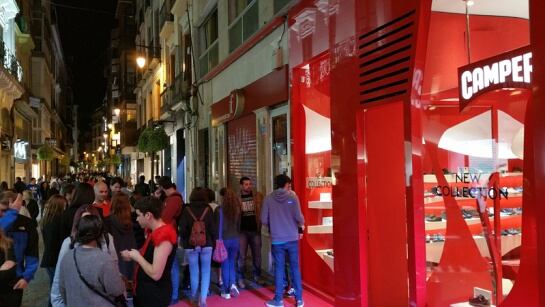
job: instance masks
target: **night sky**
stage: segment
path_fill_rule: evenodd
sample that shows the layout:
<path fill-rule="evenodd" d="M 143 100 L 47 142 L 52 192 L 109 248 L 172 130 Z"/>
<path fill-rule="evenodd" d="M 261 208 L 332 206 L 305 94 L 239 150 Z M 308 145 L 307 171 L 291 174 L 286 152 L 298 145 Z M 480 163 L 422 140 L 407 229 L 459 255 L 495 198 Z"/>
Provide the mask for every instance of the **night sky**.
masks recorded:
<path fill-rule="evenodd" d="M 74 103 L 79 105 L 79 125 L 82 138 L 86 131 L 90 130 L 90 121 L 92 112 L 100 105 L 105 96 L 106 79 L 104 77 L 104 68 L 106 61 L 110 38 L 110 32 L 114 23 L 114 17 L 117 0 L 56 0 L 52 2 L 52 14 L 56 14 L 67 67 L 71 76 L 74 95 Z"/>

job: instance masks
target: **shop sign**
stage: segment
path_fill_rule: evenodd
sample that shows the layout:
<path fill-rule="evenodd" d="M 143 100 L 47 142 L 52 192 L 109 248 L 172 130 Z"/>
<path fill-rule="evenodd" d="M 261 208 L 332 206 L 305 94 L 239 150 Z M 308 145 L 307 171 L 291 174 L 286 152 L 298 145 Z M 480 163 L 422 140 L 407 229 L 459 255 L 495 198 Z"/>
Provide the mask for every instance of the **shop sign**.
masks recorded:
<path fill-rule="evenodd" d="M 19 140 L 20 141 L 15 142 L 13 148 L 14 146 L 14 155 L 15 159 L 20 160 L 27 160 L 28 156 L 28 152 L 27 148 L 28 142 Z"/>
<path fill-rule="evenodd" d="M 211 115 L 212 125 L 215 126 L 222 124 L 238 117 L 241 115 L 244 109 L 244 103 L 245 99 L 243 91 L 239 89 L 232 91 L 228 97 L 216 103 L 211 106 Z"/>
<path fill-rule="evenodd" d="M 530 88 L 533 68 L 532 65 L 532 53 L 529 45 L 518 49 L 458 68 L 459 92 L 460 109 L 462 110 L 476 97 L 489 91 L 504 88 Z"/>
<path fill-rule="evenodd" d="M 307 177 L 306 180 L 306 187 L 310 189 L 311 188 L 328 188 L 332 187 L 332 177 Z"/>

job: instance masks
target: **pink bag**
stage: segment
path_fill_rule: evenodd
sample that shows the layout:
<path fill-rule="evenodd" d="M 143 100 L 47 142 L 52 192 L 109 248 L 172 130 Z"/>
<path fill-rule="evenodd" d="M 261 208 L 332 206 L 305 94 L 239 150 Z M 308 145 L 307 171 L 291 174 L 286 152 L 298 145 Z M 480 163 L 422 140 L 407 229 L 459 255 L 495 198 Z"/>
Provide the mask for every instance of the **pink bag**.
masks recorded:
<path fill-rule="evenodd" d="M 217 263 L 221 263 L 225 261 L 226 260 L 228 256 L 227 251 L 224 244 L 222 239 L 223 223 L 223 214 L 222 207 L 219 207 L 220 213 L 219 237 L 219 238 L 216 242 L 215 248 L 213 254 L 213 260 L 217 262 Z"/>
<path fill-rule="evenodd" d="M 224 261 L 228 258 L 227 251 L 224 245 L 223 240 L 216 240 L 216 245 L 213 254 L 213 260 L 219 263 L 225 262 Z"/>

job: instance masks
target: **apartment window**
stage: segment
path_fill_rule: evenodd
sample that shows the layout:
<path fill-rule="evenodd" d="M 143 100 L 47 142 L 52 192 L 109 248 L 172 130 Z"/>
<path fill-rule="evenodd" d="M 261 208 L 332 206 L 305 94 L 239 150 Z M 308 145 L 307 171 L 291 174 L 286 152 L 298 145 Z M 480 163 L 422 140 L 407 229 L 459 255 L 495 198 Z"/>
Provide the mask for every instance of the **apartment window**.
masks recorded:
<path fill-rule="evenodd" d="M 199 47 L 202 52 L 199 58 L 199 76 L 201 77 L 205 75 L 209 71 L 218 64 L 219 60 L 218 47 L 218 14 L 216 9 L 207 19 L 199 29 Z"/>
<path fill-rule="evenodd" d="M 231 52 L 238 48 L 241 44 L 254 34 L 259 29 L 259 17 L 258 0 L 229 0 L 228 12 L 229 34 L 229 51 Z"/>
<path fill-rule="evenodd" d="M 293 0 L 275 0 L 274 3 L 274 13 L 275 15 L 281 10 L 290 2 Z"/>

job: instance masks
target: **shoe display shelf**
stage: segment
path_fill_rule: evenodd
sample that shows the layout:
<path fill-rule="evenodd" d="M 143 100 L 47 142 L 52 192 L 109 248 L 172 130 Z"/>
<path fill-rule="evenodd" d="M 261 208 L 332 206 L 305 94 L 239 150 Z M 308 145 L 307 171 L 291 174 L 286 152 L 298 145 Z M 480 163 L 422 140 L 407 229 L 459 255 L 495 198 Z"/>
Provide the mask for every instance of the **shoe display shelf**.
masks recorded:
<path fill-rule="evenodd" d="M 316 250 L 316 251 L 322 258 L 333 271 L 334 269 L 334 256 L 329 253 L 333 252 L 333 250 L 331 249 L 326 249 L 322 250 Z"/>

